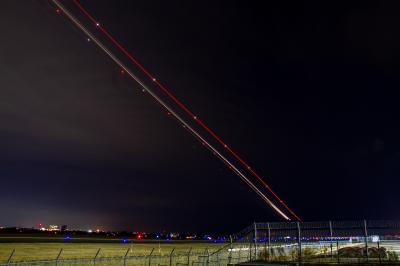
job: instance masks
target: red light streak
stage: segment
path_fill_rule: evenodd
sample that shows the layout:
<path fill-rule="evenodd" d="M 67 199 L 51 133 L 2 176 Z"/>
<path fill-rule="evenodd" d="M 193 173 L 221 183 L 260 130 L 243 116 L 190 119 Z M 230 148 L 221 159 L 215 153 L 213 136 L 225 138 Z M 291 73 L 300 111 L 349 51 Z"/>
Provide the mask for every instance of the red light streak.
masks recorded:
<path fill-rule="evenodd" d="M 143 87 L 143 91 L 149 92 L 152 97 L 169 112 L 193 135 L 198 139 L 220 159 L 234 172 L 246 183 L 267 203 L 283 217 L 288 220 L 290 219 L 278 208 L 260 191 L 255 187 L 253 183 L 249 180 L 234 166 L 212 146 L 205 140 L 192 128 L 176 113 L 168 106 L 146 86 L 133 74 L 101 43 L 78 21 L 56 0 L 52 0 L 66 15 L 68 18 L 86 34 L 117 64 L 130 76 Z M 217 135 L 195 116 L 157 80 L 132 56 L 130 56 L 131 61 L 136 62 L 137 66 L 147 75 L 151 78 L 151 80 L 155 83 L 179 106 L 204 128 L 237 158 L 238 158 L 240 162 L 249 168 L 249 166 L 226 145 Z M 76 3 L 95 25 L 97 27 L 108 37 L 114 41 L 112 42 L 129 55 L 125 48 L 122 47 L 97 21 L 75 0 L 74 3 Z M 272 190 L 254 171 L 249 171 L 259 179 L 264 185 L 279 201 L 287 209 L 299 220 L 300 220 L 276 194 Z"/>
<path fill-rule="evenodd" d="M 162 84 L 130 53 L 114 36 L 103 27 L 100 27 L 96 19 L 82 6 L 78 0 L 73 0 L 76 6 L 80 9 L 82 13 L 86 15 L 89 20 L 99 27 L 100 31 L 123 53 L 126 57 L 140 69 L 171 99 L 183 110 L 191 117 L 223 146 L 256 178 L 298 221 L 302 220 L 291 210 L 268 184 L 253 170 L 251 168 L 239 155 L 226 145 L 224 141 L 209 127 L 202 121 L 198 118 L 181 102 Z"/>

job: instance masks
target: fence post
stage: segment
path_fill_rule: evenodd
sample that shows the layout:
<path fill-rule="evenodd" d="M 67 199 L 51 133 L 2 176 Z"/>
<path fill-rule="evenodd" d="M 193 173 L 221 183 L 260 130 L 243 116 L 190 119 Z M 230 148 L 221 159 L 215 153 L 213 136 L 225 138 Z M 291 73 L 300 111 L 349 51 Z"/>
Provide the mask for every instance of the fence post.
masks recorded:
<path fill-rule="evenodd" d="M 363 221 L 364 229 L 365 242 L 366 254 L 366 258 L 368 262 L 369 259 L 368 244 L 368 237 L 367 224 L 366 220 Z"/>
<path fill-rule="evenodd" d="M 16 250 L 14 249 L 13 249 L 7 261 L 7 263 L 9 266 L 14 255 Z"/>
<path fill-rule="evenodd" d="M 249 260 L 252 261 L 252 252 L 251 241 L 249 241 L 248 235 L 247 237 L 247 241 L 249 244 Z"/>
<path fill-rule="evenodd" d="M 379 265 L 382 265 L 381 255 L 380 248 L 380 239 L 378 239 L 377 245 L 378 249 L 379 263 Z"/>
<path fill-rule="evenodd" d="M 169 260 L 169 265 L 172 266 L 172 262 L 173 254 L 175 250 L 175 249 L 174 247 L 170 253 Z"/>
<path fill-rule="evenodd" d="M 264 259 L 266 262 L 267 258 L 267 241 L 265 238 L 264 245 Z"/>
<path fill-rule="evenodd" d="M 126 266 L 126 263 L 127 257 L 131 249 L 132 248 L 128 248 L 128 249 L 125 254 L 124 259 L 124 266 Z"/>
<path fill-rule="evenodd" d="M 149 259 L 149 264 L 147 265 L 151 266 L 151 260 L 153 252 L 154 252 L 154 248 L 153 248 L 150 253 L 148 257 Z"/>
<path fill-rule="evenodd" d="M 58 266 L 59 259 L 62 253 L 63 249 L 64 248 L 61 248 L 56 258 L 56 266 Z"/>
<path fill-rule="evenodd" d="M 330 242 L 331 256 L 331 261 L 333 261 L 333 234 L 332 221 L 329 221 L 330 238 Z"/>
<path fill-rule="evenodd" d="M 337 248 L 337 263 L 340 264 L 340 260 L 339 245 L 339 241 L 336 242 Z"/>
<path fill-rule="evenodd" d="M 192 249 L 192 247 L 190 247 L 190 248 L 187 255 L 187 265 L 189 266 L 190 264 L 190 256 Z"/>
<path fill-rule="evenodd" d="M 93 265 L 95 266 L 96 264 L 96 260 L 101 250 L 101 249 L 100 247 L 95 255 L 94 259 L 93 260 Z"/>
<path fill-rule="evenodd" d="M 254 251 L 255 253 L 254 260 L 257 260 L 257 226 L 255 222 L 254 223 Z"/>
<path fill-rule="evenodd" d="M 271 224 L 267 223 L 268 237 L 268 261 L 270 261 L 271 245 L 271 236 L 270 225 Z"/>
<path fill-rule="evenodd" d="M 300 222 L 297 222 L 297 227 L 298 233 L 297 238 L 298 236 L 298 259 L 300 265 L 302 261 L 302 252 L 301 239 L 301 235 Z"/>
<path fill-rule="evenodd" d="M 208 248 L 206 248 L 207 254 L 207 266 L 210 262 L 210 254 Z"/>
<path fill-rule="evenodd" d="M 229 237 L 230 239 L 230 250 L 228 258 L 228 263 L 230 264 L 232 259 L 233 247 L 233 242 L 231 234 Z"/>

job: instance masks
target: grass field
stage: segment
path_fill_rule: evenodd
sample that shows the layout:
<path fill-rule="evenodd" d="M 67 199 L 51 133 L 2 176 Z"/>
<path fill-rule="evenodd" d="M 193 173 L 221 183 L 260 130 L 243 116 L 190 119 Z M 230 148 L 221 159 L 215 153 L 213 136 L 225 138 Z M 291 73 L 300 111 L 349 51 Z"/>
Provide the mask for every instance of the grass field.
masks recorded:
<path fill-rule="evenodd" d="M 50 260 L 56 258 L 61 248 L 63 249 L 60 259 L 83 258 L 93 258 L 100 247 L 101 250 L 98 257 L 123 257 L 130 247 L 129 256 L 148 256 L 154 247 L 153 255 L 167 255 L 175 248 L 174 254 L 186 254 L 192 247 L 191 254 L 197 254 L 205 252 L 206 248 L 211 252 L 221 248 L 224 244 L 203 243 L 195 242 L 189 242 L 185 241 L 181 243 L 156 242 L 148 243 L 0 243 L 0 262 L 6 261 L 14 248 L 15 252 L 12 261 Z"/>

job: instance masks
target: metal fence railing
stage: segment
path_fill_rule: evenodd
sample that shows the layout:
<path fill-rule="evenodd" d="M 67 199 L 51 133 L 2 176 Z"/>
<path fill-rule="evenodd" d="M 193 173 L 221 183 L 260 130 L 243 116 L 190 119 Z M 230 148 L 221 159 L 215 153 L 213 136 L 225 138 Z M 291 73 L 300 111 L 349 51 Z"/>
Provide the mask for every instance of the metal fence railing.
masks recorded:
<path fill-rule="evenodd" d="M 99 249 L 97 253 L 93 257 L 79 258 L 62 258 L 62 254 L 63 250 L 61 249 L 56 257 L 52 259 L 28 261 L 13 261 L 13 255 L 15 250 L 12 251 L 6 262 L 0 263 L 0 266 L 11 266 L 47 265 L 65 266 L 76 265 L 84 265 L 82 266 L 91 265 L 95 266 L 112 265 L 120 265 L 126 266 L 131 265 L 154 266 L 168 266 L 201 265 L 205 265 L 209 259 L 209 254 L 206 249 L 202 252 L 197 251 L 193 253 L 189 248 L 189 251 L 185 253 L 175 253 L 174 248 L 167 254 L 160 255 L 155 253 L 153 248 L 148 255 L 133 256 L 129 255 L 129 250 L 127 250 L 125 256 L 115 257 L 103 257 L 99 256 L 101 250 Z"/>
<path fill-rule="evenodd" d="M 55 253 L 53 258 L 48 260 L 24 261 L 13 261 L 15 250 L 10 253 L 6 261 L 0 262 L 0 266 L 10 266 L 51 265 L 62 266 L 79 265 L 86 266 L 120 265 L 126 266 L 130 265 L 151 266 L 224 266 L 230 264 L 238 264 L 251 261 L 303 263 L 354 264 L 395 264 L 399 263 L 400 247 L 400 223 L 391 221 L 329 221 L 325 222 L 315 222 L 255 223 L 237 234 L 230 236 L 230 240 L 218 249 L 210 250 L 206 248 L 201 250 L 197 248 L 177 251 L 173 248 L 167 252 L 159 253 L 149 249 L 148 253 L 133 256 L 129 249 L 121 256 L 114 256 L 104 257 L 100 248 L 92 257 L 80 258 L 63 258 L 64 251 L 62 249 Z"/>
<path fill-rule="evenodd" d="M 400 247 L 400 222 L 392 221 L 334 221 L 312 222 L 288 222 L 256 223 L 246 228 L 238 234 L 233 236 L 235 244 L 242 243 L 247 243 L 249 251 L 248 259 L 253 262 L 258 260 L 275 262 L 312 263 L 346 264 L 351 263 L 359 264 L 378 263 L 389 263 L 394 264 L 399 263 Z M 243 261 L 235 257 L 231 257 L 232 260 Z"/>

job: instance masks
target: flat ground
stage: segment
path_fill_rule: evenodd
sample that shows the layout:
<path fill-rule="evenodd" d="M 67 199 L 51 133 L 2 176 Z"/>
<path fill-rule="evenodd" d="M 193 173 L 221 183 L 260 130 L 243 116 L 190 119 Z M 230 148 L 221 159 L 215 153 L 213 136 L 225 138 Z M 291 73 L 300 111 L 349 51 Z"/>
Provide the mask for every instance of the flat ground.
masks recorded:
<path fill-rule="evenodd" d="M 129 256 L 148 256 L 154 247 L 153 255 L 167 255 L 175 248 L 174 254 L 187 254 L 190 248 L 192 248 L 191 254 L 197 254 L 205 252 L 207 247 L 210 252 L 217 250 L 225 244 L 204 243 L 183 241 L 182 243 L 155 242 L 145 243 L 59 243 L 0 243 L 0 263 L 7 260 L 13 249 L 15 249 L 15 253 L 12 261 L 48 260 L 56 258 L 61 248 L 63 249 L 61 257 L 63 259 L 76 258 L 93 258 L 100 247 L 101 249 L 98 257 L 123 257 L 129 248 Z"/>

